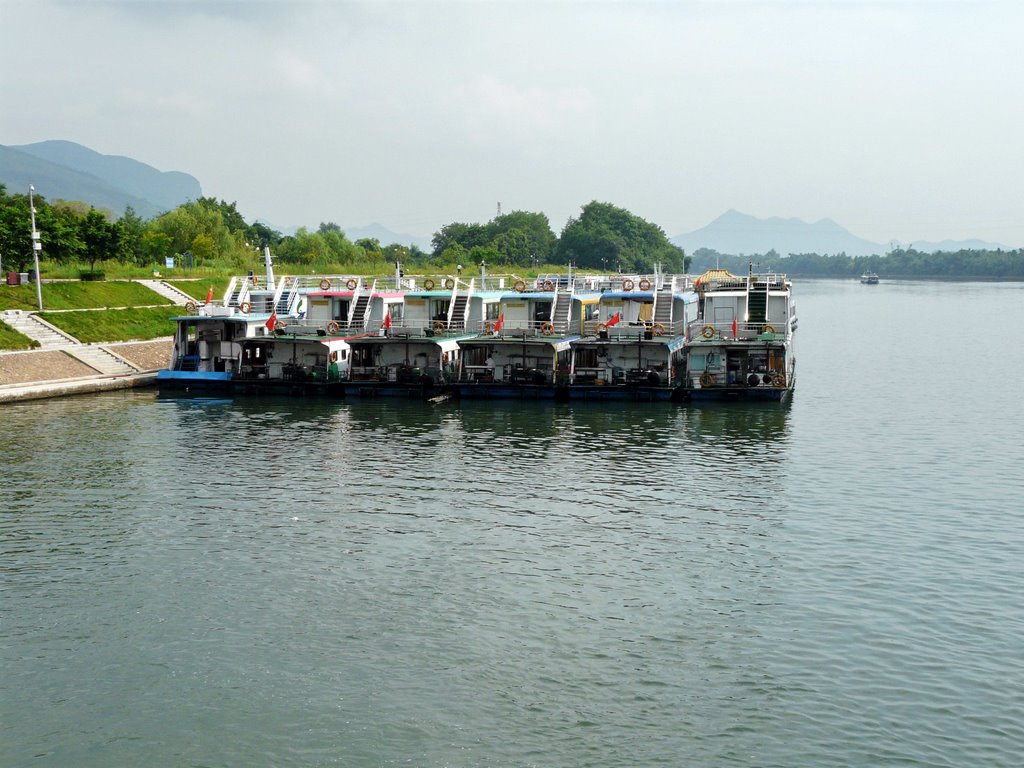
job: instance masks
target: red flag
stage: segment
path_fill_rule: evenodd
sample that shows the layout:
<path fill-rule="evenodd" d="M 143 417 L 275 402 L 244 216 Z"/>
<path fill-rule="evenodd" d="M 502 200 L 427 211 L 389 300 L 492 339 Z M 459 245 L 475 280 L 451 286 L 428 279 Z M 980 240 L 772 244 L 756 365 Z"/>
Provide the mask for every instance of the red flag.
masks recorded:
<path fill-rule="evenodd" d="M 276 310 L 271 314 L 266 323 L 265 326 L 269 331 L 273 332 L 277 324 Z"/>
<path fill-rule="evenodd" d="M 733 338 L 738 338 L 738 329 L 736 317 L 734 315 L 732 322 L 732 332 Z"/>
<path fill-rule="evenodd" d="M 504 316 L 505 315 L 501 314 L 495 323 L 493 328 L 494 332 L 498 332 L 502 329 L 504 321 Z"/>
<path fill-rule="evenodd" d="M 383 322 L 383 328 L 386 330 L 391 328 L 392 323 L 390 314 L 385 314 Z"/>
<path fill-rule="evenodd" d="M 621 320 L 621 311 L 617 311 L 614 315 L 610 317 L 608 321 L 605 324 L 606 327 L 612 327 L 618 324 Z"/>
<path fill-rule="evenodd" d="M 213 298 L 214 291 L 211 285 L 208 290 L 205 302 L 206 305 L 210 304 Z"/>

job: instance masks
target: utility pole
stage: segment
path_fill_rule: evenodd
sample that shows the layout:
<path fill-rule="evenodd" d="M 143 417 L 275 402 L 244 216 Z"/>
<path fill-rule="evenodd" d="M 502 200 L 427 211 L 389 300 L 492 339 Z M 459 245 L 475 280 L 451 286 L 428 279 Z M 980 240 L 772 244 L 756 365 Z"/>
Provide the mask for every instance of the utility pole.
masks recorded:
<path fill-rule="evenodd" d="M 31 225 L 31 235 L 34 260 L 36 286 L 38 306 L 39 310 L 43 311 L 43 303 L 41 293 L 41 282 L 39 262 L 39 253 L 41 249 L 40 235 L 36 227 L 34 201 L 34 186 L 30 184 L 29 190 Z"/>

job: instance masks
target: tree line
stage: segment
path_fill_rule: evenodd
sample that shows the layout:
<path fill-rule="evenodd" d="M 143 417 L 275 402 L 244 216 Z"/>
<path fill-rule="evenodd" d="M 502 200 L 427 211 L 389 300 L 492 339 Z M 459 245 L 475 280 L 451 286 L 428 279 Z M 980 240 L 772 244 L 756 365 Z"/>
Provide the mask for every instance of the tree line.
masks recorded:
<path fill-rule="evenodd" d="M 485 224 L 450 223 L 435 233 L 429 253 L 414 245 L 382 244 L 375 238 L 350 240 L 339 225 L 324 221 L 315 231 L 301 228 L 293 235 L 284 235 L 260 222 L 247 223 L 234 202 L 202 197 L 146 221 L 128 207 L 120 217 L 78 201 L 49 200 L 36 194 L 34 202 L 45 260 L 59 264 L 88 264 L 91 272 L 98 264 L 111 261 L 142 267 L 161 266 L 167 258 L 188 254 L 193 265 L 250 270 L 265 245 L 272 249 L 276 263 L 317 271 L 339 264 L 366 271 L 387 270 L 397 262 L 412 269 L 465 263 L 468 269 L 480 264 L 527 268 L 569 263 L 589 269 L 649 272 L 659 263 L 668 271 L 684 271 L 687 260 L 682 250 L 670 243 L 661 228 L 608 203 L 591 202 L 555 236 L 546 214 L 521 211 L 500 215 Z M 10 194 L 0 183 L 0 255 L 4 269 L 23 271 L 32 263 L 29 202 L 27 194 Z"/>
<path fill-rule="evenodd" d="M 670 242 L 661 228 L 613 204 L 591 201 L 555 235 L 546 214 L 516 210 L 483 223 L 449 223 L 433 234 L 430 252 L 411 245 L 382 244 L 373 238 L 350 240 L 338 224 L 323 221 L 315 231 L 302 228 L 287 236 L 258 221 L 247 223 L 235 203 L 204 196 L 146 221 L 128 207 L 120 217 L 77 201 L 52 200 L 35 194 L 36 220 L 43 244 L 44 259 L 59 264 L 88 264 L 90 273 L 103 261 L 149 268 L 163 265 L 167 258 L 190 254 L 193 265 L 242 271 L 254 268 L 264 245 L 272 249 L 276 263 L 302 271 L 320 272 L 339 266 L 362 272 L 386 272 L 397 262 L 412 270 L 465 265 L 469 270 L 480 264 L 528 269 L 571 264 L 578 268 L 606 272 L 650 273 L 658 264 L 665 272 L 700 272 L 718 265 L 742 275 L 752 260 L 758 272 L 773 269 L 804 277 L 853 277 L 870 270 L 889 277 L 1024 279 L 1024 250 L 972 251 L 925 253 L 911 249 L 897 249 L 883 256 L 858 256 L 794 253 L 784 256 L 774 251 L 747 257 L 699 249 L 691 256 Z M 0 183 L 0 258 L 4 270 L 24 271 L 32 262 L 28 194 L 10 194 Z"/>
<path fill-rule="evenodd" d="M 812 253 L 793 253 L 783 256 L 773 250 L 766 253 L 740 256 L 719 253 L 710 249 L 698 249 L 694 251 L 692 268 L 696 274 L 715 267 L 725 268 L 736 274 L 745 274 L 752 265 L 755 272 L 777 271 L 798 277 L 842 278 L 859 276 L 867 272 L 874 272 L 884 277 L 935 279 L 1024 279 L 1024 249 L 1004 250 L 968 250 L 925 252 L 910 248 L 896 248 L 884 255 L 852 256 L 842 253 L 831 255 Z"/>

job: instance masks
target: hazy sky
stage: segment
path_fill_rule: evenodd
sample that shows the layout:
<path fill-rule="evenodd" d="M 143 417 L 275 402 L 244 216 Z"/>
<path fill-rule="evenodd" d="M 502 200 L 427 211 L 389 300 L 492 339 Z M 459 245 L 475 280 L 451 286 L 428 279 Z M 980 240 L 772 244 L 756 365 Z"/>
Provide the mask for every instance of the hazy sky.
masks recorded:
<path fill-rule="evenodd" d="M 379 222 L 395 231 L 428 236 L 449 221 L 487 221 L 501 210 L 544 211 L 556 232 L 590 200 L 609 201 L 660 225 L 670 236 L 699 228 L 731 207 L 761 217 L 832 218 L 858 235 L 880 242 L 979 237 L 1014 247 L 1024 246 L 1024 1 L 907 0 L 718 0 L 666 2 L 281 2 L 270 0 L 0 0 L 0 145 L 62 139 L 198 177 L 206 194 L 237 202 L 242 215 L 283 227 L 332 221 L 347 227 Z"/>

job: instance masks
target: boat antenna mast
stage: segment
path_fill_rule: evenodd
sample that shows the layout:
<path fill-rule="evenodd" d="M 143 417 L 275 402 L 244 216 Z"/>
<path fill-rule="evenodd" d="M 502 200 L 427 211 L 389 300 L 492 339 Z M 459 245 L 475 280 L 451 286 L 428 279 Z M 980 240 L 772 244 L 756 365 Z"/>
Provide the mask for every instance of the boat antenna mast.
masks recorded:
<path fill-rule="evenodd" d="M 271 253 L 269 245 L 264 245 L 264 256 L 266 272 L 266 285 L 268 290 L 275 290 L 275 279 L 273 270 Z"/>

